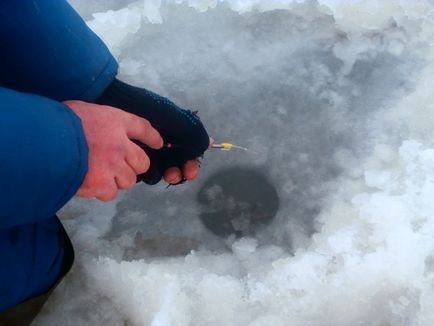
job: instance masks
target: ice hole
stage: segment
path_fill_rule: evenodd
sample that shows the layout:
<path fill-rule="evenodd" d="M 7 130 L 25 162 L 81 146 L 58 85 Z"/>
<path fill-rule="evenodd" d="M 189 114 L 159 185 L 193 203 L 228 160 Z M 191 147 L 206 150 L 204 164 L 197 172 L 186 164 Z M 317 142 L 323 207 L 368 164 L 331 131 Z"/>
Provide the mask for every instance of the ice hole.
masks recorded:
<path fill-rule="evenodd" d="M 266 176 L 259 171 L 248 167 L 237 166 L 222 169 L 210 176 L 201 188 L 197 196 L 198 202 L 201 208 L 200 219 L 207 228 L 215 234 L 222 237 L 227 237 L 233 235 L 237 237 L 252 236 L 258 228 L 268 224 L 275 216 L 279 207 L 279 198 L 276 189 Z"/>

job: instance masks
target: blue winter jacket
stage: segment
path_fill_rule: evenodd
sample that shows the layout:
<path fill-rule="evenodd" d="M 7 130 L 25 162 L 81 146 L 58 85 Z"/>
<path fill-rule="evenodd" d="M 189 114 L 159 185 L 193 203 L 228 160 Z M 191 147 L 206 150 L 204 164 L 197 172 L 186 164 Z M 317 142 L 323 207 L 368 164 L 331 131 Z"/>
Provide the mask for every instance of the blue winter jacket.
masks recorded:
<path fill-rule="evenodd" d="M 117 64 L 102 41 L 89 29 L 75 11 L 64 0 L 0 0 L 0 146 L 2 150 L 0 158 L 0 312 L 13 305 L 44 292 L 59 278 L 65 263 L 65 245 L 67 237 L 55 213 L 75 194 L 87 171 L 87 147 L 79 118 L 60 101 L 70 99 L 94 101 L 116 76 Z"/>

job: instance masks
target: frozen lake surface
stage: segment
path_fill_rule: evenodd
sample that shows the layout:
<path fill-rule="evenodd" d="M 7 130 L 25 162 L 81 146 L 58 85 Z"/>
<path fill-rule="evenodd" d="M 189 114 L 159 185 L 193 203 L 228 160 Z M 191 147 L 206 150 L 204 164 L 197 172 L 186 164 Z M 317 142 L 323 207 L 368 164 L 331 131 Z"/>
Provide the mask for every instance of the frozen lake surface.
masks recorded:
<path fill-rule="evenodd" d="M 122 194 L 116 202 L 105 204 L 94 201 L 72 200 L 60 214 L 76 248 L 76 262 L 71 272 L 55 292 L 33 325 L 216 325 L 283 326 L 294 325 L 434 325 L 434 1 L 286 1 L 250 0 L 96 1 L 73 0 L 73 4 L 95 32 L 104 39 L 120 63 L 120 79 L 155 91 L 199 113 L 211 136 L 218 141 L 231 141 L 252 151 L 209 151 L 205 156 L 199 179 L 194 182 L 166 189 L 164 184 L 151 187 L 141 184 Z"/>

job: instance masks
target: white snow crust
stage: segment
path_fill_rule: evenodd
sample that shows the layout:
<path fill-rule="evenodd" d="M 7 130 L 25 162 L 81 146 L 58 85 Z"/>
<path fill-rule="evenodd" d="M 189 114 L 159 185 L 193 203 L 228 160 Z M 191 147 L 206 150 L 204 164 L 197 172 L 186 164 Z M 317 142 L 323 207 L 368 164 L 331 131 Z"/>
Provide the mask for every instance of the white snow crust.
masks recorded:
<path fill-rule="evenodd" d="M 210 134 L 218 141 L 232 141 L 255 152 L 210 152 L 206 154 L 199 179 L 187 185 L 165 189 L 164 185 L 153 186 L 139 185 L 112 203 L 73 199 L 60 214 L 76 248 L 76 262 L 72 270 L 47 303 L 34 325 L 149 325 L 154 326 L 219 325 L 279 326 L 298 325 L 434 325 L 434 2 L 423 0 L 370 1 L 200 0 L 93 1 L 73 0 L 73 4 L 91 27 L 108 45 L 120 64 L 119 78 L 167 96 L 186 108 L 197 109 Z M 226 166 L 244 166 L 258 170 L 270 180 L 279 194 L 280 207 L 272 223 L 250 237 L 221 239 L 202 226 L 196 195 L 207 176 Z"/>

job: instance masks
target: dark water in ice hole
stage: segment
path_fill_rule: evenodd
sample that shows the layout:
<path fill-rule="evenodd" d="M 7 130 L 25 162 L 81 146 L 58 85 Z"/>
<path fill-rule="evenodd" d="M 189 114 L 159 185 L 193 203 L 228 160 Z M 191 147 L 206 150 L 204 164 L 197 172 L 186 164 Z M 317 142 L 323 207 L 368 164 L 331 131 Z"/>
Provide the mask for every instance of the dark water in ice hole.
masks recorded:
<path fill-rule="evenodd" d="M 222 237 L 227 237 L 233 235 L 237 237 L 250 236 L 254 235 L 256 229 L 269 223 L 275 216 L 279 207 L 279 198 L 276 189 L 268 179 L 257 170 L 241 167 L 228 167 L 220 170 L 210 176 L 200 190 L 197 196 L 197 200 L 201 208 L 200 218 L 204 225 L 215 234 Z"/>

